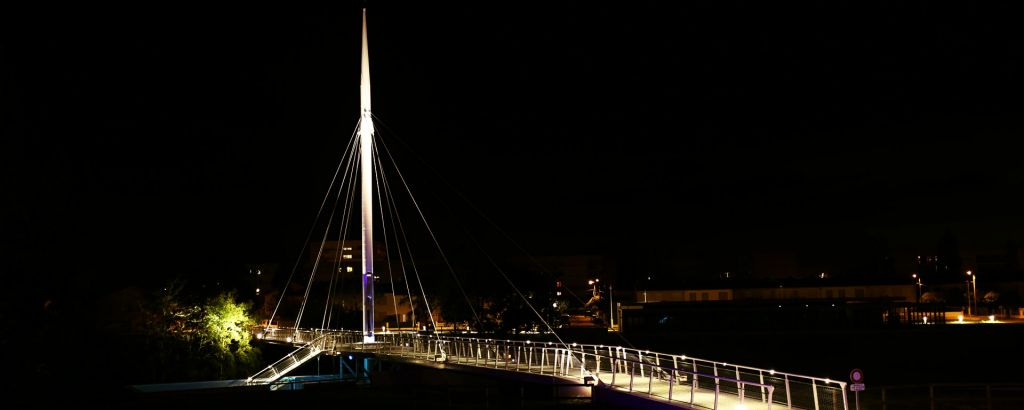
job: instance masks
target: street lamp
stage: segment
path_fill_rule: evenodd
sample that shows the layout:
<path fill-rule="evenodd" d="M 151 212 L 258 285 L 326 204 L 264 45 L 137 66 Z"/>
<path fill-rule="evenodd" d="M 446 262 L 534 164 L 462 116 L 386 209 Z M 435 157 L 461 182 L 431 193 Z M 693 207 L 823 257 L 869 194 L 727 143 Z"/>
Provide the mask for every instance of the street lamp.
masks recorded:
<path fill-rule="evenodd" d="M 614 304 L 614 300 L 613 289 L 612 285 L 609 285 L 609 305 L 610 329 L 615 330 L 615 318 L 616 310 Z"/>
<path fill-rule="evenodd" d="M 971 278 L 973 305 L 973 311 L 974 311 L 976 315 L 978 310 L 977 303 L 977 296 L 976 279 L 976 275 L 972 275 Z"/>
<path fill-rule="evenodd" d="M 972 271 L 968 270 L 966 273 L 967 277 L 965 281 L 966 293 L 967 301 L 967 312 L 968 316 L 972 316 L 972 298 L 971 283 L 973 279 Z"/>
<path fill-rule="evenodd" d="M 917 303 L 921 303 L 922 291 L 922 285 L 923 287 L 921 280 L 915 272 L 913 275 L 912 273 L 912 278 L 916 279 L 917 291 Z"/>

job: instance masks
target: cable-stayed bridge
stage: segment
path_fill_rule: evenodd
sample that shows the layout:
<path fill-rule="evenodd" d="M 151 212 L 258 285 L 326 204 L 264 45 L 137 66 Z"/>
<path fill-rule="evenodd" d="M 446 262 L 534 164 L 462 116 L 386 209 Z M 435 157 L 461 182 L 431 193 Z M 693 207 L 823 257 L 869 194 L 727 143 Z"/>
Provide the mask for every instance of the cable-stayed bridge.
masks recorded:
<path fill-rule="evenodd" d="M 349 166 L 338 168 L 335 179 L 344 168 L 339 186 L 347 183 L 348 189 L 338 188 L 335 200 L 346 199 L 338 237 L 345 238 L 351 220 L 361 222 L 360 259 L 349 253 L 348 258 L 362 261 L 361 273 L 352 266 L 332 268 L 329 288 L 332 293 L 339 278 L 338 272 L 351 272 L 361 283 L 362 330 L 358 331 L 326 330 L 304 330 L 300 326 L 330 227 L 325 231 L 293 329 L 267 328 L 253 330 L 259 340 L 293 346 L 294 350 L 244 382 L 248 385 L 281 386 L 280 381 L 311 360 L 326 355 L 338 358 L 342 373 L 347 371 L 356 379 L 371 380 L 374 364 L 386 361 L 402 362 L 446 370 L 483 372 L 492 375 L 513 375 L 525 380 L 539 376 L 552 383 L 580 386 L 589 393 L 648 407 L 660 405 L 688 408 L 727 409 L 766 409 L 847 410 L 846 383 L 832 380 L 691 357 L 616 346 L 564 342 L 514 282 L 500 269 L 495 269 L 558 341 L 509 340 L 465 337 L 455 334 L 375 331 L 374 282 L 380 272 L 407 271 L 391 267 L 375 270 L 374 203 L 380 204 L 383 219 L 383 208 L 396 202 L 390 187 L 406 184 L 399 172 L 400 184 L 391 184 L 386 180 L 380 151 L 376 150 L 374 119 L 370 109 L 370 87 L 365 8 L 363 14 L 359 126 L 346 151 Z M 413 265 L 414 281 L 405 277 L 410 303 L 414 298 L 408 284 L 415 283 L 420 288 L 417 296 L 433 325 L 435 315 L 418 272 Z M 400 223 L 383 232 L 386 241 L 392 234 L 400 260 L 404 239 L 397 236 L 403 229 Z M 330 295 L 324 306 L 323 328 L 330 328 Z M 357 188 L 361 196 L 359 218 L 353 210 Z M 453 271 L 456 286 L 469 303 L 468 296 Z M 268 323 L 272 323 L 284 298 L 283 293 Z M 332 194 L 330 189 L 321 206 L 322 212 Z M 418 203 L 414 200 L 419 217 L 424 217 Z M 389 219 L 399 219 L 389 210 Z M 342 251 L 353 249 L 340 244 Z"/>

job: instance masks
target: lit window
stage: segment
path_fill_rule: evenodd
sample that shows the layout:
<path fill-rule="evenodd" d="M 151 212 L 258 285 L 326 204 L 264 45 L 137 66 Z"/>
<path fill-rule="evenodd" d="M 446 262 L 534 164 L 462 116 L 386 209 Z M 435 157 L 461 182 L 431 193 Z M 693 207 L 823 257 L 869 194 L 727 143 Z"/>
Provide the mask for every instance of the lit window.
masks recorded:
<path fill-rule="evenodd" d="M 350 247 L 343 247 L 342 250 L 346 251 L 350 251 L 353 249 Z"/>
<path fill-rule="evenodd" d="M 346 267 L 346 272 L 353 272 L 353 267 L 349 266 L 350 267 Z"/>
<path fill-rule="evenodd" d="M 343 259 L 352 259 L 353 257 L 353 255 L 351 254 L 343 254 Z"/>

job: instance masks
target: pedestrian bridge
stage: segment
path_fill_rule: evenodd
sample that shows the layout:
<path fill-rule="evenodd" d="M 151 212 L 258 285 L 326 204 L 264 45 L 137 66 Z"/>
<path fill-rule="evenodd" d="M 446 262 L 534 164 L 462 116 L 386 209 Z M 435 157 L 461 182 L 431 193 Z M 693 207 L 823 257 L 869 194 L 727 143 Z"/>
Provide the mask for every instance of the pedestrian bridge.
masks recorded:
<path fill-rule="evenodd" d="M 410 332 L 377 334 L 375 343 L 363 343 L 363 334 L 357 331 L 272 329 L 257 333 L 257 339 L 295 346 L 296 350 L 248 379 L 248 384 L 272 384 L 309 360 L 322 354 L 336 355 L 357 353 L 372 355 L 384 360 L 434 363 L 453 368 L 469 367 L 496 372 L 512 372 L 550 376 L 568 383 L 590 384 L 594 388 L 627 395 L 633 398 L 693 409 L 792 409 L 821 410 L 848 409 L 845 382 L 678 355 L 667 354 L 619 346 L 489 339 L 436 334 L 426 335 Z"/>

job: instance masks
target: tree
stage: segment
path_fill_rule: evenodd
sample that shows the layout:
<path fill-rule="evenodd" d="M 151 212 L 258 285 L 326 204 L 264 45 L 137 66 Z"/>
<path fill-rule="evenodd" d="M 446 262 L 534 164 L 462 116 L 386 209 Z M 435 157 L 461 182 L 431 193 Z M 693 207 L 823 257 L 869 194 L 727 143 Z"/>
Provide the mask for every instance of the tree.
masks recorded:
<path fill-rule="evenodd" d="M 258 361 L 258 352 L 250 345 L 251 335 L 250 330 L 255 326 L 255 322 L 249 315 L 252 306 L 251 302 L 235 302 L 235 292 L 231 291 L 219 294 L 209 300 L 204 307 L 199 330 L 201 348 L 208 351 L 209 356 L 215 358 L 220 365 L 220 378 L 225 376 L 225 365 L 230 371 L 229 376 L 236 377 L 249 374 L 239 374 L 238 371 L 249 371 Z"/>
<path fill-rule="evenodd" d="M 244 378 L 259 370 L 260 358 L 259 350 L 250 345 L 250 330 L 256 325 L 250 314 L 252 302 L 238 302 L 233 291 L 219 293 L 206 300 L 194 297 L 194 293 L 185 291 L 186 285 L 183 281 L 172 281 L 149 298 L 149 303 L 143 306 L 145 319 L 144 327 L 139 333 L 142 338 L 134 348 L 139 350 L 136 355 L 146 362 L 143 367 L 148 370 L 145 379 L 152 382 L 165 382 L 195 380 L 207 380 L 215 378 Z"/>

